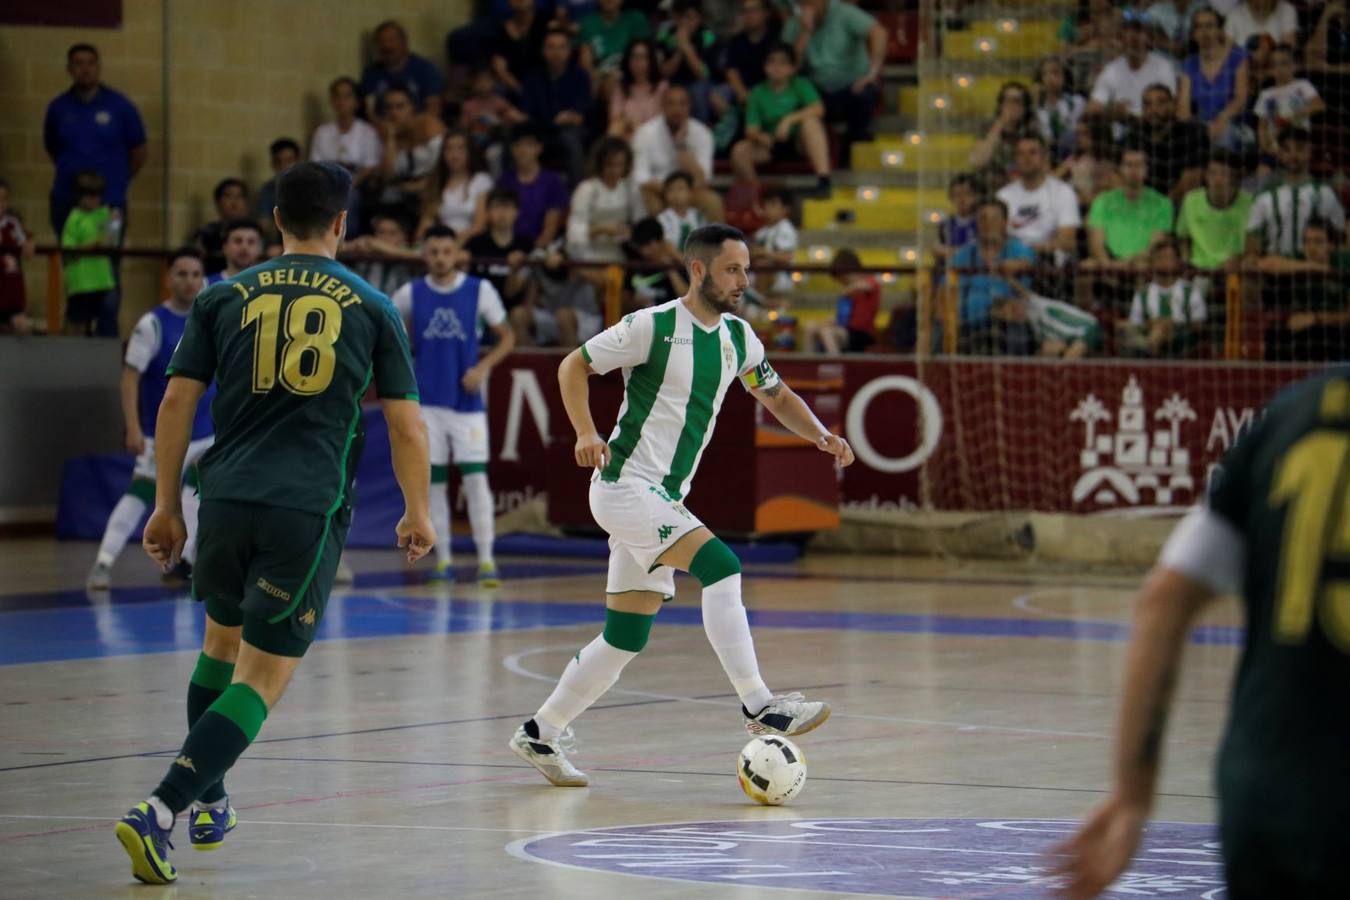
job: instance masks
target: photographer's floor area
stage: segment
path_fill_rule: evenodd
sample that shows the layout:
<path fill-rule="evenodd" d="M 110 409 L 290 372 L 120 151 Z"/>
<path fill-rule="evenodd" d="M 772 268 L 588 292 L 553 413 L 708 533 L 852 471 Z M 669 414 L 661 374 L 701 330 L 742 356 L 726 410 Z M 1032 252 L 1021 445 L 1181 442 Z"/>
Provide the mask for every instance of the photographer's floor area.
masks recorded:
<path fill-rule="evenodd" d="M 800 690 L 832 702 L 833 718 L 797 742 L 809 762 L 806 788 L 783 808 L 755 807 L 736 785 L 735 762 L 746 735 L 736 700 L 700 626 L 698 584 L 680 576 L 677 598 L 660 613 L 649 644 L 612 691 L 577 721 L 575 763 L 592 777 L 589 788 L 553 788 L 506 748 L 511 733 L 544 700 L 570 656 L 597 634 L 603 621 L 604 564 L 597 560 L 500 559 L 504 586 L 489 592 L 474 585 L 472 560 L 462 557 L 459 584 L 428 584 L 425 565 L 405 570 L 392 551 L 350 553 L 357 583 L 334 594 L 317 641 L 254 744 L 225 779 L 240 822 L 218 852 L 194 852 L 180 820 L 171 857 L 180 872 L 173 897 L 547 897 L 742 898 L 783 896 L 1040 897 L 1047 893 L 1046 854 L 1109 787 L 1111 736 L 1137 578 L 1074 576 L 901 558 L 808 555 L 797 563 L 746 567 L 745 592 L 765 680 L 774 691 Z M 109 593 L 87 594 L 81 586 L 95 547 L 25 539 L 0 544 L 0 897 L 145 897 L 111 828 L 117 817 L 156 786 L 185 734 L 185 690 L 199 650 L 203 611 L 181 588 L 164 587 L 140 551 L 124 553 Z M 1189 646 L 1169 734 L 1154 824 L 1119 897 L 1222 897 L 1211 771 L 1241 637 L 1239 608 L 1229 601 L 1211 612 Z"/>

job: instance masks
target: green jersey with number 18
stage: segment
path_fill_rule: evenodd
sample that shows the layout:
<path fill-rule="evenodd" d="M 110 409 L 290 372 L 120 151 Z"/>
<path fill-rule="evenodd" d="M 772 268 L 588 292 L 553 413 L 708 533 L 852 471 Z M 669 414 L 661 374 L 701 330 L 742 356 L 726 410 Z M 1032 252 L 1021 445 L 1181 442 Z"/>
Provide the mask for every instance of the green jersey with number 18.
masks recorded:
<path fill-rule="evenodd" d="M 730 384 L 738 377 L 747 389 L 770 388 L 779 383 L 779 378 L 766 359 L 763 345 L 745 320 L 724 313 L 714 326 L 706 326 L 694 317 L 680 298 L 658 306 L 634 312 L 584 344 L 581 351 L 593 370 L 602 374 L 622 367 L 626 390 L 616 425 L 608 440 L 612 458 L 597 476 L 604 481 L 638 480 L 661 486 L 675 501 L 684 497 L 713 431 L 716 417 Z"/>
<path fill-rule="evenodd" d="M 373 381 L 381 398 L 418 399 L 417 387 L 401 319 L 388 298 L 334 260 L 320 256 L 287 253 L 206 289 L 196 300 L 168 374 L 218 384 L 212 408 L 217 440 L 199 463 L 202 499 L 246 501 L 329 515 L 349 501 L 350 485 L 365 441 L 359 402 Z"/>

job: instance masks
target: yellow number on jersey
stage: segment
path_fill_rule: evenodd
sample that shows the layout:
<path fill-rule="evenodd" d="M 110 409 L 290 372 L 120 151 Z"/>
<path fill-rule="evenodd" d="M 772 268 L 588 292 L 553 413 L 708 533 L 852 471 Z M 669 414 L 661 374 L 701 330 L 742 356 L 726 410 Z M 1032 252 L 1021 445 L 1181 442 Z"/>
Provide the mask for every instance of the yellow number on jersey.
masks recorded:
<path fill-rule="evenodd" d="M 1350 455 L 1350 433 L 1320 429 L 1299 440 L 1280 460 L 1270 495 L 1271 506 L 1288 505 L 1277 580 L 1277 599 L 1273 626 L 1277 642 L 1299 643 L 1307 638 L 1316 609 L 1327 637 L 1340 648 L 1350 653 L 1350 582 L 1330 580 L 1322 584 L 1322 571 L 1327 558 L 1350 559 L 1350 473 L 1345 472 Z"/>
<path fill-rule="evenodd" d="M 299 297 L 287 308 L 285 327 L 286 341 L 280 352 L 280 382 L 289 392 L 305 396 L 321 393 L 330 385 L 336 366 L 335 344 L 341 331 L 342 319 L 341 306 L 334 300 L 319 293 Z M 241 329 L 257 321 L 254 339 L 252 390 L 256 393 L 267 393 L 278 381 L 277 347 L 281 314 L 282 294 L 260 294 L 244 307 Z"/>

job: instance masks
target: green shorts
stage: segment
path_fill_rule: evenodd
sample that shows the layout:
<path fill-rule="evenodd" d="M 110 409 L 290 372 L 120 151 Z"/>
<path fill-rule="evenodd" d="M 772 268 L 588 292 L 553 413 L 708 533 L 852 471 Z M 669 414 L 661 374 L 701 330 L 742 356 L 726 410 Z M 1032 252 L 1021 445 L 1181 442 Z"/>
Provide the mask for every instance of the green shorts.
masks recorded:
<path fill-rule="evenodd" d="M 224 627 L 243 626 L 243 641 L 273 655 L 303 657 L 316 634 L 333 584 L 351 518 L 350 506 L 328 516 L 268 505 L 229 500 L 203 500 L 199 511 L 198 550 L 192 578 L 193 597 L 206 603 L 207 616 Z"/>

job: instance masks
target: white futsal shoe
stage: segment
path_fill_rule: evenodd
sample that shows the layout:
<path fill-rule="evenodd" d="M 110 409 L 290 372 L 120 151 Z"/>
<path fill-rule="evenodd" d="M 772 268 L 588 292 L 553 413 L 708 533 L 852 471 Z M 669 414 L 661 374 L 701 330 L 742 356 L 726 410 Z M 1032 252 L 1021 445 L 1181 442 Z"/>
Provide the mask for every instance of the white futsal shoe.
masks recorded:
<path fill-rule="evenodd" d="M 742 706 L 747 731 L 755 735 L 771 734 L 793 736 L 804 734 L 815 730 L 829 718 L 831 710 L 827 702 L 821 701 L 807 701 L 801 692 L 793 692 L 786 694 L 773 696 L 764 708 L 753 716 Z"/>
<path fill-rule="evenodd" d="M 536 768 L 554 786 L 584 787 L 589 784 L 588 776 L 575 768 L 565 755 L 572 749 L 572 732 L 569 727 L 558 739 L 546 740 L 539 737 L 537 725 L 531 720 L 518 728 L 508 745 L 516 755 Z"/>

